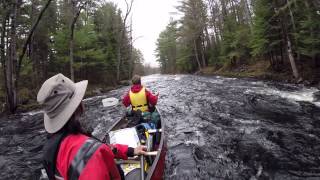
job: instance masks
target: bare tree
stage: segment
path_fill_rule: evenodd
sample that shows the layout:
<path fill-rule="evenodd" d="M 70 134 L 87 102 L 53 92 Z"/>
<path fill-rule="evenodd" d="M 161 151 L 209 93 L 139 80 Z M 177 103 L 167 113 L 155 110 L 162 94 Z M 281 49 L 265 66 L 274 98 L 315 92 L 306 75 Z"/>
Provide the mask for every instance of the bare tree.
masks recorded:
<path fill-rule="evenodd" d="M 291 66 L 293 72 L 293 76 L 297 79 L 301 78 L 300 77 L 296 64 L 295 59 L 293 55 L 291 41 L 289 38 L 288 33 L 286 37 L 287 45 L 287 51 Z"/>
<path fill-rule="evenodd" d="M 72 5 L 71 7 L 72 9 L 72 20 L 70 24 L 70 34 L 69 45 L 70 55 L 69 53 L 70 59 L 70 72 L 71 78 L 74 82 L 74 70 L 73 66 L 74 62 L 74 33 L 75 23 L 76 23 L 82 9 L 84 9 L 84 8 L 88 2 L 89 1 L 83 1 L 73 0 L 71 1 Z"/>
<path fill-rule="evenodd" d="M 1 27 L 0 52 L 0 56 L 1 60 L 0 62 L 2 67 L 4 80 L 4 84 L 6 91 L 6 93 L 9 92 L 7 88 L 7 84 L 6 61 L 6 54 L 7 46 L 8 42 L 5 37 L 7 33 L 8 29 L 7 24 L 8 20 L 9 22 L 10 10 L 6 9 L 8 8 L 8 4 L 6 2 L 2 2 L 2 10 L 3 8 L 2 17 Z"/>
<path fill-rule="evenodd" d="M 16 52 L 17 48 L 17 35 L 16 31 L 17 25 L 17 20 L 18 14 L 20 10 L 21 1 L 20 0 L 16 0 L 11 4 L 10 15 L 10 21 L 11 21 L 10 25 L 9 42 L 9 46 L 7 50 L 7 56 L 5 62 L 5 79 L 6 96 L 7 106 L 10 112 L 14 113 L 17 107 L 17 98 L 16 77 L 16 72 L 17 56 Z"/>
<path fill-rule="evenodd" d="M 120 81 L 120 76 L 121 58 L 121 52 L 122 42 L 126 32 L 126 22 L 129 15 L 132 9 L 132 7 L 134 0 L 131 0 L 130 3 L 130 5 L 127 0 L 125 0 L 126 6 L 126 12 L 123 19 L 123 23 L 122 21 L 119 30 L 118 42 L 117 53 L 117 81 Z"/>
<path fill-rule="evenodd" d="M 28 34 L 26 42 L 25 42 L 23 47 L 22 52 L 19 57 L 17 71 L 17 79 L 19 79 L 20 75 L 20 71 L 22 62 L 27 49 L 31 42 L 33 34 L 37 27 L 39 23 L 43 16 L 43 15 L 49 6 L 52 1 L 53 0 L 48 0 L 47 2 L 40 12 L 40 13 L 37 18 L 37 19 L 34 24 L 33 24 L 31 29 Z"/>
<path fill-rule="evenodd" d="M 202 69 L 201 62 L 200 64 L 199 56 L 197 50 L 198 52 L 197 48 L 198 50 L 197 45 L 197 44 L 196 40 L 193 41 L 194 45 L 194 51 L 195 55 L 199 70 L 201 71 Z"/>
<path fill-rule="evenodd" d="M 130 52 L 129 59 L 130 57 L 129 62 L 129 79 L 131 79 L 133 74 L 133 66 L 134 64 L 132 56 L 133 56 L 133 43 L 132 30 L 133 32 L 132 25 L 132 19 L 131 17 L 130 28 Z"/>
<path fill-rule="evenodd" d="M 1 43 L 0 47 L 1 51 L 1 57 L 2 61 L 1 62 L 3 66 L 4 78 L 6 93 L 6 99 L 7 109 L 13 114 L 17 108 L 18 104 L 17 97 L 17 91 L 18 85 L 21 66 L 23 58 L 30 43 L 34 32 L 38 25 L 44 13 L 52 0 L 48 0 L 47 3 L 41 11 L 35 23 L 29 32 L 26 42 L 25 42 L 21 53 L 18 60 L 17 51 L 17 18 L 20 12 L 20 6 L 24 3 L 20 0 L 16 0 L 11 3 L 11 8 L 4 3 L 3 2 L 4 8 L 8 9 L 6 13 L 4 12 L 5 16 L 2 22 Z"/>

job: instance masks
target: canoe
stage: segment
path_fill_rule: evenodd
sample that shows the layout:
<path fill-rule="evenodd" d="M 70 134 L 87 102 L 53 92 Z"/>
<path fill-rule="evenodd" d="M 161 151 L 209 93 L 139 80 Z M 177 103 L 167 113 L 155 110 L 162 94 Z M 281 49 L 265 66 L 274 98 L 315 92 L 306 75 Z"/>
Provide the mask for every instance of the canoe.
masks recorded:
<path fill-rule="evenodd" d="M 139 157 L 135 157 L 127 160 L 116 160 L 117 164 L 123 169 L 125 176 L 125 180 L 159 180 L 163 179 L 165 164 L 165 157 L 167 149 L 166 143 L 165 132 L 165 124 L 161 118 L 158 109 L 154 110 L 159 114 L 156 123 L 150 125 L 155 125 L 152 128 L 148 127 L 148 123 L 150 124 L 150 118 L 149 120 L 142 119 L 143 123 L 141 124 L 136 122 L 142 118 L 141 114 L 137 115 L 127 114 L 122 118 L 116 121 L 109 129 L 105 138 L 107 143 L 111 143 L 126 144 L 132 147 L 136 145 L 143 144 L 147 145 L 148 151 L 148 155 L 144 156 L 143 158 Z M 140 167 L 144 166 L 144 168 Z"/>

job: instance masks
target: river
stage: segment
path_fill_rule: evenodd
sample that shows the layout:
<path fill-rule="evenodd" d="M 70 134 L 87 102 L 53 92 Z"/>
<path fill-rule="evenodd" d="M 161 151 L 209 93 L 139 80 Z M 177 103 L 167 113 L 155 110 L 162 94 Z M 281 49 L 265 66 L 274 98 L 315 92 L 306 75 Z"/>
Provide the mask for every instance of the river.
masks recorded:
<path fill-rule="evenodd" d="M 160 94 L 158 106 L 167 128 L 167 141 L 168 149 L 166 161 L 165 179 L 280 179 L 320 179 L 320 103 L 315 101 L 313 95 L 318 89 L 295 85 L 247 79 L 228 78 L 216 76 L 210 77 L 187 75 L 151 75 L 143 78 L 142 82 L 151 90 Z M 37 111 L 0 118 L 0 179 L 38 179 L 41 175 L 41 158 L 42 148 L 46 135 L 43 127 L 42 112 Z M 102 106 L 101 100 L 110 97 L 120 98 L 129 88 L 124 87 L 112 91 L 102 96 L 85 99 L 86 113 L 84 120 L 84 125 L 93 130 L 93 134 L 101 138 L 112 123 L 123 115 L 125 109 L 120 105 L 106 108 Z"/>

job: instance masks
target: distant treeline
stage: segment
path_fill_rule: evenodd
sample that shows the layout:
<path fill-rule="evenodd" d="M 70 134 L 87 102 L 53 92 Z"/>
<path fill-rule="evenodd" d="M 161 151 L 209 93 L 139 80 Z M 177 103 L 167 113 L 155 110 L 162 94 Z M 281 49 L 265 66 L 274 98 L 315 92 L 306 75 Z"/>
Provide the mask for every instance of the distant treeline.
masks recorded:
<path fill-rule="evenodd" d="M 19 104 L 29 103 L 30 99 L 35 100 L 37 91 L 45 79 L 57 73 L 62 73 L 73 79 L 77 80 L 89 79 L 89 86 L 111 86 L 116 84 L 123 79 L 129 79 L 133 73 L 143 74 L 143 58 L 141 52 L 132 46 L 132 31 L 130 19 L 130 13 L 133 1 L 127 0 L 127 11 L 123 12 L 114 4 L 103 1 L 91 0 L 1 0 L 0 4 L 0 67 L 1 73 L 0 78 L 0 112 L 4 105 L 11 112 L 15 112 Z"/>
<path fill-rule="evenodd" d="M 163 73 L 187 72 L 195 72 L 207 67 L 228 68 L 237 68 L 245 64 L 252 63 L 259 61 L 267 61 L 270 65 L 270 70 L 277 72 L 291 71 L 293 77 L 297 80 L 310 76 L 320 77 L 320 0 L 183 0 L 177 8 L 178 14 L 182 14 L 180 19 L 171 21 L 160 35 L 157 42 L 157 56 Z"/>

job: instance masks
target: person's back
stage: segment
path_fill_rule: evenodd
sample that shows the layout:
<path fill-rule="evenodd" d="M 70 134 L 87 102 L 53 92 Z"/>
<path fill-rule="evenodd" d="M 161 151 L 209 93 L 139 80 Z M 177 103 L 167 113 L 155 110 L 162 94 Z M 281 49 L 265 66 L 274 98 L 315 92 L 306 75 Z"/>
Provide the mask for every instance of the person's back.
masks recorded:
<path fill-rule="evenodd" d="M 64 177 L 64 179 L 84 179 L 82 180 L 91 179 L 97 180 L 112 179 L 121 179 L 118 169 L 114 162 L 114 157 L 113 153 L 108 146 L 97 141 L 82 134 L 73 134 L 68 136 L 62 141 L 57 155 L 56 164 L 57 169 L 61 177 Z"/>
<path fill-rule="evenodd" d="M 137 75 L 135 75 L 132 79 L 132 84 L 133 84 L 129 91 L 124 97 L 122 101 L 125 106 L 127 107 L 131 105 L 132 106 L 132 110 L 136 111 L 140 110 L 141 112 L 145 112 L 150 111 L 150 106 L 154 107 L 157 103 L 158 97 L 157 95 L 154 95 L 150 92 L 143 86 L 141 84 L 141 77 Z"/>

